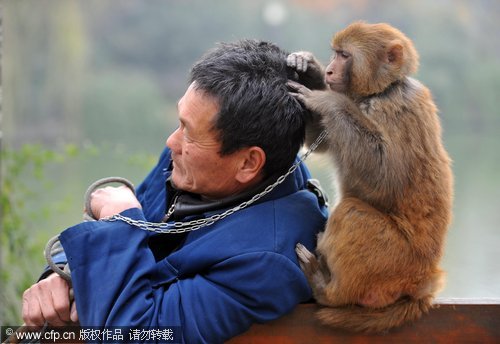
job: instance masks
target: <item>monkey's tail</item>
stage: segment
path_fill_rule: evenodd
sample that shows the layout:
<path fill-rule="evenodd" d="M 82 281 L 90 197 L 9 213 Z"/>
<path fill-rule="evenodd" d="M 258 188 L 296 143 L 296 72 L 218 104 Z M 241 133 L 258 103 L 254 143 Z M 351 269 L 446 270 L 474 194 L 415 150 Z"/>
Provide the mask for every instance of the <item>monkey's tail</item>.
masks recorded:
<path fill-rule="evenodd" d="M 399 326 L 407 322 L 415 321 L 428 312 L 433 306 L 432 304 L 433 296 L 428 296 L 420 299 L 404 298 L 392 304 L 382 308 L 371 308 L 353 305 L 344 307 L 326 308 L 321 309 L 317 314 L 321 322 L 327 325 L 355 332 L 362 332 L 373 333 L 382 332 L 394 327 Z"/>

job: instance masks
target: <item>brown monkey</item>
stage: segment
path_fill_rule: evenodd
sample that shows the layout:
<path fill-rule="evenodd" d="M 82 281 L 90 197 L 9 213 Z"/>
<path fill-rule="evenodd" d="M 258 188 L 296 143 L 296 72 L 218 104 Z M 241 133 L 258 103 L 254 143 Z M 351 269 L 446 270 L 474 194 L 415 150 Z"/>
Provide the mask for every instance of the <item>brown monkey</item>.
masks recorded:
<path fill-rule="evenodd" d="M 317 302 L 328 307 L 319 311 L 318 316 L 324 323 L 355 331 L 379 332 L 418 318 L 432 307 L 432 300 L 443 284 L 443 273 L 438 266 L 443 250 L 445 235 L 451 220 L 452 194 L 452 176 L 449 157 L 442 144 L 440 124 L 430 91 L 418 81 L 409 77 L 418 68 L 418 55 L 411 41 L 401 32 L 387 24 L 369 24 L 357 22 L 336 34 L 332 40 L 333 56 L 325 71 L 310 52 L 292 53 L 288 58 L 288 65 L 296 69 L 302 84 L 289 82 L 292 92 L 313 114 L 313 121 L 309 127 L 308 142 L 312 141 L 324 127 L 329 133 L 327 143 L 322 147 L 333 158 L 338 186 L 338 199 L 331 212 L 325 231 L 318 239 L 317 258 L 300 244 L 296 248 L 302 268 L 308 278 Z"/>

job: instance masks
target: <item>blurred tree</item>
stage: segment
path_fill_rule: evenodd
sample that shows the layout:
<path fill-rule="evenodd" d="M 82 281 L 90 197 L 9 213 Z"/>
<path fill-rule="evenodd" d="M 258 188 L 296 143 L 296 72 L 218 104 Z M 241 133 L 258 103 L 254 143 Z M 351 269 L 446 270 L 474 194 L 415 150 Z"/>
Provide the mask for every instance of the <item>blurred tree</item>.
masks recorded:
<path fill-rule="evenodd" d="M 84 70 L 85 42 L 80 11 L 76 1 L 53 0 L 3 1 L 6 15 L 4 19 L 6 29 L 4 49 L 10 52 L 3 61 L 5 98 L 6 135 L 14 141 L 41 141 L 46 142 L 78 140 L 81 136 L 80 125 L 81 114 L 80 109 L 82 78 Z"/>
<path fill-rule="evenodd" d="M 57 200 L 71 208 L 56 212 L 49 210 L 37 228 L 45 240 L 56 231 L 73 222 L 81 209 L 81 196 L 87 185 L 95 179 L 111 174 L 118 174 L 140 181 L 151 165 L 169 133 L 177 126 L 175 103 L 185 90 L 189 68 L 203 53 L 217 42 L 247 38 L 270 40 L 289 51 L 310 50 L 326 63 L 331 52 L 329 45 L 332 34 L 353 21 L 388 22 L 400 28 L 414 40 L 421 57 L 421 68 L 417 76 L 432 90 L 442 118 L 446 145 L 451 152 L 456 178 L 455 222 L 450 232 L 446 263 L 450 278 L 447 296 L 469 296 L 478 290 L 485 295 L 498 295 L 500 276 L 483 272 L 497 269 L 491 246 L 500 239 L 496 230 L 500 214 L 493 209 L 500 194 L 500 159 L 498 155 L 500 121 L 497 92 L 500 87 L 500 40 L 494 38 L 499 29 L 500 2 L 488 0 L 409 1 L 329 0 L 256 0 L 252 1 L 158 0 L 8 0 L 3 2 L 5 35 L 2 53 L 4 100 L 3 105 L 5 142 L 16 148 L 25 143 L 45 142 L 50 150 L 60 141 L 71 142 L 78 148 L 88 146 L 100 154 L 78 158 L 75 163 L 46 167 L 45 176 L 58 186 L 48 193 L 43 187 L 45 199 Z M 322 156 L 313 156 L 309 163 L 315 176 L 320 177 L 325 187 L 333 194 L 329 178 L 330 166 Z M 21 174 L 11 189 L 14 197 L 29 198 L 19 187 L 33 176 Z M 26 211 L 31 212 L 41 204 L 27 200 Z M 20 223 L 22 232 L 34 230 L 29 224 Z M 42 261 L 39 253 L 34 257 L 22 257 L 29 261 Z M 24 269 L 24 261 L 17 266 Z"/>

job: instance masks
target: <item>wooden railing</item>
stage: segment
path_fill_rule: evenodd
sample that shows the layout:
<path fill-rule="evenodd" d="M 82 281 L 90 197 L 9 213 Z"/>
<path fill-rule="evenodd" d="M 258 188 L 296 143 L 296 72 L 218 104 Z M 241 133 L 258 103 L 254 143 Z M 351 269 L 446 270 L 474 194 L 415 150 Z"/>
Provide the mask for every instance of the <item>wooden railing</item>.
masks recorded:
<path fill-rule="evenodd" d="M 291 313 L 277 320 L 264 324 L 255 324 L 245 333 L 230 340 L 226 344 L 279 344 L 298 343 L 302 344 L 345 343 L 454 343 L 500 343 L 500 299 L 439 299 L 435 302 L 439 305 L 413 324 L 406 325 L 383 334 L 370 335 L 362 334 L 356 334 L 332 328 L 319 324 L 314 314 L 319 307 L 315 304 L 301 304 Z"/>

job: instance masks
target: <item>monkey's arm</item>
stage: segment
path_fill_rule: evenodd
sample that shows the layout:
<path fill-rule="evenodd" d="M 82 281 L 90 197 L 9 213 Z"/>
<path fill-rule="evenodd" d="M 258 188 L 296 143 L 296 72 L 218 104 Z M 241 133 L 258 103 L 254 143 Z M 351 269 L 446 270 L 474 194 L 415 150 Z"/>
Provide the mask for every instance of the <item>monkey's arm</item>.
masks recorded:
<path fill-rule="evenodd" d="M 305 142 L 306 146 L 311 146 L 325 128 L 324 127 L 321 120 L 321 114 L 315 112 L 308 108 L 310 115 L 306 119 L 306 127 Z M 305 103 L 299 98 L 298 93 L 294 92 L 300 87 L 305 91 L 312 92 L 308 88 L 297 82 L 290 80 L 287 84 L 292 91 L 288 93 L 296 97 L 300 102 Z M 325 152 L 328 150 L 329 146 L 328 140 L 325 140 L 320 144 L 316 150 L 316 152 Z"/>
<path fill-rule="evenodd" d="M 322 122 L 320 114 L 310 111 L 311 115 L 306 121 L 306 126 L 305 143 L 307 147 L 311 146 L 325 128 Z M 327 151 L 329 147 L 328 139 L 322 142 L 314 152 L 323 153 Z"/>
<path fill-rule="evenodd" d="M 357 105 L 345 95 L 329 90 L 325 91 L 311 90 L 298 83 L 288 82 L 289 87 L 295 90 L 292 94 L 312 112 L 320 115 L 322 127 L 329 131 L 328 141 L 332 152 L 338 163 L 350 177 L 360 177 L 368 173 L 373 176 L 382 174 L 383 161 L 386 157 L 386 145 L 384 139 L 383 132 L 376 123 L 361 113 Z M 372 182 L 377 183 L 376 177 Z"/>
<path fill-rule="evenodd" d="M 300 51 L 289 54 L 287 58 L 287 63 L 288 67 L 293 68 L 298 73 L 298 82 L 309 89 L 316 90 L 326 90 L 326 85 L 324 77 L 324 68 L 311 52 Z M 310 116 L 308 119 L 307 117 L 305 142 L 306 146 L 310 146 L 316 139 L 324 129 L 323 125 L 321 123 L 321 116 L 317 113 L 310 111 Z M 317 148 L 316 152 L 325 152 L 328 148 L 328 143 L 324 142 Z"/>
<path fill-rule="evenodd" d="M 326 84 L 324 78 L 325 73 L 324 68 L 318 60 L 317 60 L 312 53 L 304 51 L 298 51 L 290 54 L 287 58 L 287 66 L 296 70 L 299 78 L 298 82 L 306 86 L 307 88 L 315 90 L 322 90 L 326 89 Z"/>

